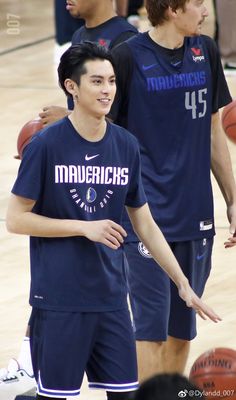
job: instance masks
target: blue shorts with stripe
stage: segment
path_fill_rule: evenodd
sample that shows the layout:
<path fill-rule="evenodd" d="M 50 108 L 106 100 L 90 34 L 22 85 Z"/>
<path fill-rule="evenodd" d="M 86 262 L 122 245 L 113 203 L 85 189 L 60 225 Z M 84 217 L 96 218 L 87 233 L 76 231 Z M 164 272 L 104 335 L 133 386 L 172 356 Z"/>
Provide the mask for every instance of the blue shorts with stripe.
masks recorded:
<path fill-rule="evenodd" d="M 103 389 L 107 391 L 124 392 L 136 390 L 138 386 L 137 377 L 137 364 L 135 346 L 135 340 L 129 310 L 125 309 L 109 312 L 58 312 L 45 310 L 33 309 L 31 320 L 30 337 L 33 366 L 37 384 L 37 393 L 43 396 L 62 398 L 79 395 L 84 373 L 86 372 L 90 389 Z"/>
<path fill-rule="evenodd" d="M 150 254 L 141 242 L 125 243 L 125 251 L 129 265 L 129 273 L 130 301 L 133 315 L 136 339 L 150 341 L 165 341 L 168 335 L 177 338 L 185 340 L 192 340 L 196 335 L 196 312 L 192 309 L 187 307 L 184 301 L 179 297 L 177 289 L 175 285 L 161 268 L 153 259 Z M 213 238 L 182 242 L 169 243 L 171 248 L 190 284 L 194 291 L 201 297 L 211 268 L 211 258 L 213 242 Z"/>

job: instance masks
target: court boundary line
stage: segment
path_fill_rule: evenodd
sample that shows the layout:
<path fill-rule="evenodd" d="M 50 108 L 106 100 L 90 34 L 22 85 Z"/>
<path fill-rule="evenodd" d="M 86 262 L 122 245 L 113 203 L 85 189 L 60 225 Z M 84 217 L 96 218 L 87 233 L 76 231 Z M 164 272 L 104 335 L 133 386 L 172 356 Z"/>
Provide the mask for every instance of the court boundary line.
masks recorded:
<path fill-rule="evenodd" d="M 13 52 L 27 48 L 33 46 L 37 45 L 44 42 L 48 41 L 52 39 L 55 39 L 55 35 L 50 35 L 50 36 L 40 39 L 36 40 L 36 41 L 23 44 L 7 50 L 0 52 L 0 56 L 5 56 L 3 55 L 9 54 Z"/>

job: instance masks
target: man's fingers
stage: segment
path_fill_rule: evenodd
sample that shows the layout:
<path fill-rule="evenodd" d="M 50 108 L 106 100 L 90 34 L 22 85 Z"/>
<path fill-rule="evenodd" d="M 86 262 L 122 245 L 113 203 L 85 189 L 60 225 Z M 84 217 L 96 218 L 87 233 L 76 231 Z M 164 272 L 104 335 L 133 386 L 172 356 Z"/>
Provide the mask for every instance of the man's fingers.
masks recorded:
<path fill-rule="evenodd" d="M 214 322 L 217 322 L 222 320 L 220 316 L 213 311 L 215 310 L 213 310 L 205 304 L 200 300 L 200 302 L 194 306 L 193 307 L 200 317 L 205 320 L 208 318 Z"/>
<path fill-rule="evenodd" d="M 108 247 L 114 250 L 116 250 L 120 247 L 120 243 L 118 246 L 114 244 L 114 243 L 107 239 L 106 240 L 105 238 L 103 243 Z"/>

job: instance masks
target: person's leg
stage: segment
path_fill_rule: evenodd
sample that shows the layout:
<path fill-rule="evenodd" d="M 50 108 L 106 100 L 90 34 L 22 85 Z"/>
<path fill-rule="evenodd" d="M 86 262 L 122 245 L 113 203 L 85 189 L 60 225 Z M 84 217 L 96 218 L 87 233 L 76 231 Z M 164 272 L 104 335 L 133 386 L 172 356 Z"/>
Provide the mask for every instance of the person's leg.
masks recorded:
<path fill-rule="evenodd" d="M 10 360 L 7 368 L 2 368 L 0 371 L 0 398 L 7 398 L 10 396 L 14 398 L 19 395 L 19 396 L 30 393 L 34 396 L 36 384 L 34 377 L 32 363 L 31 359 L 29 331 L 30 327 L 28 324 L 26 334 L 24 338 L 20 350 L 19 355 L 16 360 L 14 358 Z"/>
<path fill-rule="evenodd" d="M 49 394 L 53 397 L 63 398 L 79 395 L 85 369 L 93 344 L 95 332 L 94 324 L 95 326 L 98 318 L 92 318 L 94 313 L 64 312 L 41 310 L 34 309 L 33 317 L 31 320 L 31 332 L 30 336 L 33 367 L 37 384 L 37 394 L 43 397 Z"/>
<path fill-rule="evenodd" d="M 108 394 L 108 399 L 132 399 L 134 392 L 138 389 L 137 366 L 137 360 L 135 346 L 135 341 L 128 305 L 124 309 L 108 312 L 100 313 L 99 322 L 97 326 L 95 341 L 92 353 L 86 368 L 86 372 L 88 380 L 89 388 L 94 389 L 104 389 Z"/>
<path fill-rule="evenodd" d="M 164 371 L 163 354 L 163 343 L 167 340 L 170 300 L 170 282 L 169 278 L 164 272 L 156 263 L 140 241 L 135 243 L 129 243 L 125 245 L 125 250 L 129 266 L 130 301 L 134 320 L 134 325 L 136 340 L 136 344 L 138 363 L 139 380 L 140 382 L 156 374 Z"/>
<path fill-rule="evenodd" d="M 9 371 L 13 369 L 12 366 L 14 363 L 17 368 L 17 370 L 20 369 L 24 369 L 30 377 L 31 376 L 33 375 L 32 363 L 31 359 L 30 346 L 29 331 L 30 327 L 28 324 L 26 331 L 25 337 L 23 339 L 18 357 L 15 359 L 10 360 L 8 368 L 4 368 L 0 369 L 0 380 L 3 380 L 7 375 Z"/>
<path fill-rule="evenodd" d="M 163 358 L 164 368 L 166 372 L 171 373 L 177 372 L 181 374 L 183 374 L 185 369 L 190 350 L 190 341 L 182 340 L 174 337 L 168 336 L 167 342 L 164 344 L 163 351 Z"/>
<path fill-rule="evenodd" d="M 169 373 L 176 372 L 183 374 L 190 350 L 190 342 L 196 335 L 196 312 L 190 308 L 188 308 L 179 296 L 176 286 L 171 282 L 171 304 L 169 324 L 169 336 L 163 350 L 163 358 L 165 371 Z M 203 239 L 199 240 L 186 242 L 179 242 L 171 244 L 171 247 L 180 265 L 188 279 L 191 286 L 198 296 L 202 296 L 206 282 L 210 272 L 211 266 L 211 259 L 213 240 L 211 239 Z M 182 324 L 178 321 L 185 321 Z"/>
<path fill-rule="evenodd" d="M 163 351 L 164 345 L 165 347 L 165 342 L 155 341 L 151 341 L 137 340 L 136 345 L 138 365 L 139 377 L 139 381 L 142 382 L 155 374 L 162 373 L 164 369 Z"/>
<path fill-rule="evenodd" d="M 236 29 L 235 20 L 236 8 L 236 4 L 235 0 L 226 0 L 224 1 L 220 0 L 216 0 L 216 9 L 218 25 L 218 42 L 220 50 L 220 53 L 225 63 L 232 63 L 236 66 Z"/>

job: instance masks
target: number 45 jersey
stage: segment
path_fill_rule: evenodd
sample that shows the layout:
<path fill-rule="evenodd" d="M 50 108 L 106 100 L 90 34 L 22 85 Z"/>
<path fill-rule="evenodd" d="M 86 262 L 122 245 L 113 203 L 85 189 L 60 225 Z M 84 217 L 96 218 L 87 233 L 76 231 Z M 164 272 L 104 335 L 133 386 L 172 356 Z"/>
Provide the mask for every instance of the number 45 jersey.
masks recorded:
<path fill-rule="evenodd" d="M 215 44 L 213 40 L 205 36 L 186 38 L 182 47 L 177 49 L 167 49 L 156 44 L 150 37 L 148 33 L 140 34 L 117 47 L 113 52 L 118 68 L 118 75 L 117 79 L 119 90 L 117 100 L 114 104 L 111 115 L 117 123 L 124 126 L 138 138 L 140 146 L 143 184 L 153 216 L 165 235 L 168 241 L 182 241 L 214 236 L 213 206 L 212 191 L 210 175 L 211 154 L 210 150 L 211 140 L 211 116 L 221 107 L 228 103 L 231 99 L 222 69 L 220 57 Z M 130 232 L 129 238 L 134 241 L 134 234 L 127 218 L 125 218 L 125 226 Z M 125 68 L 118 67 L 125 64 Z"/>

